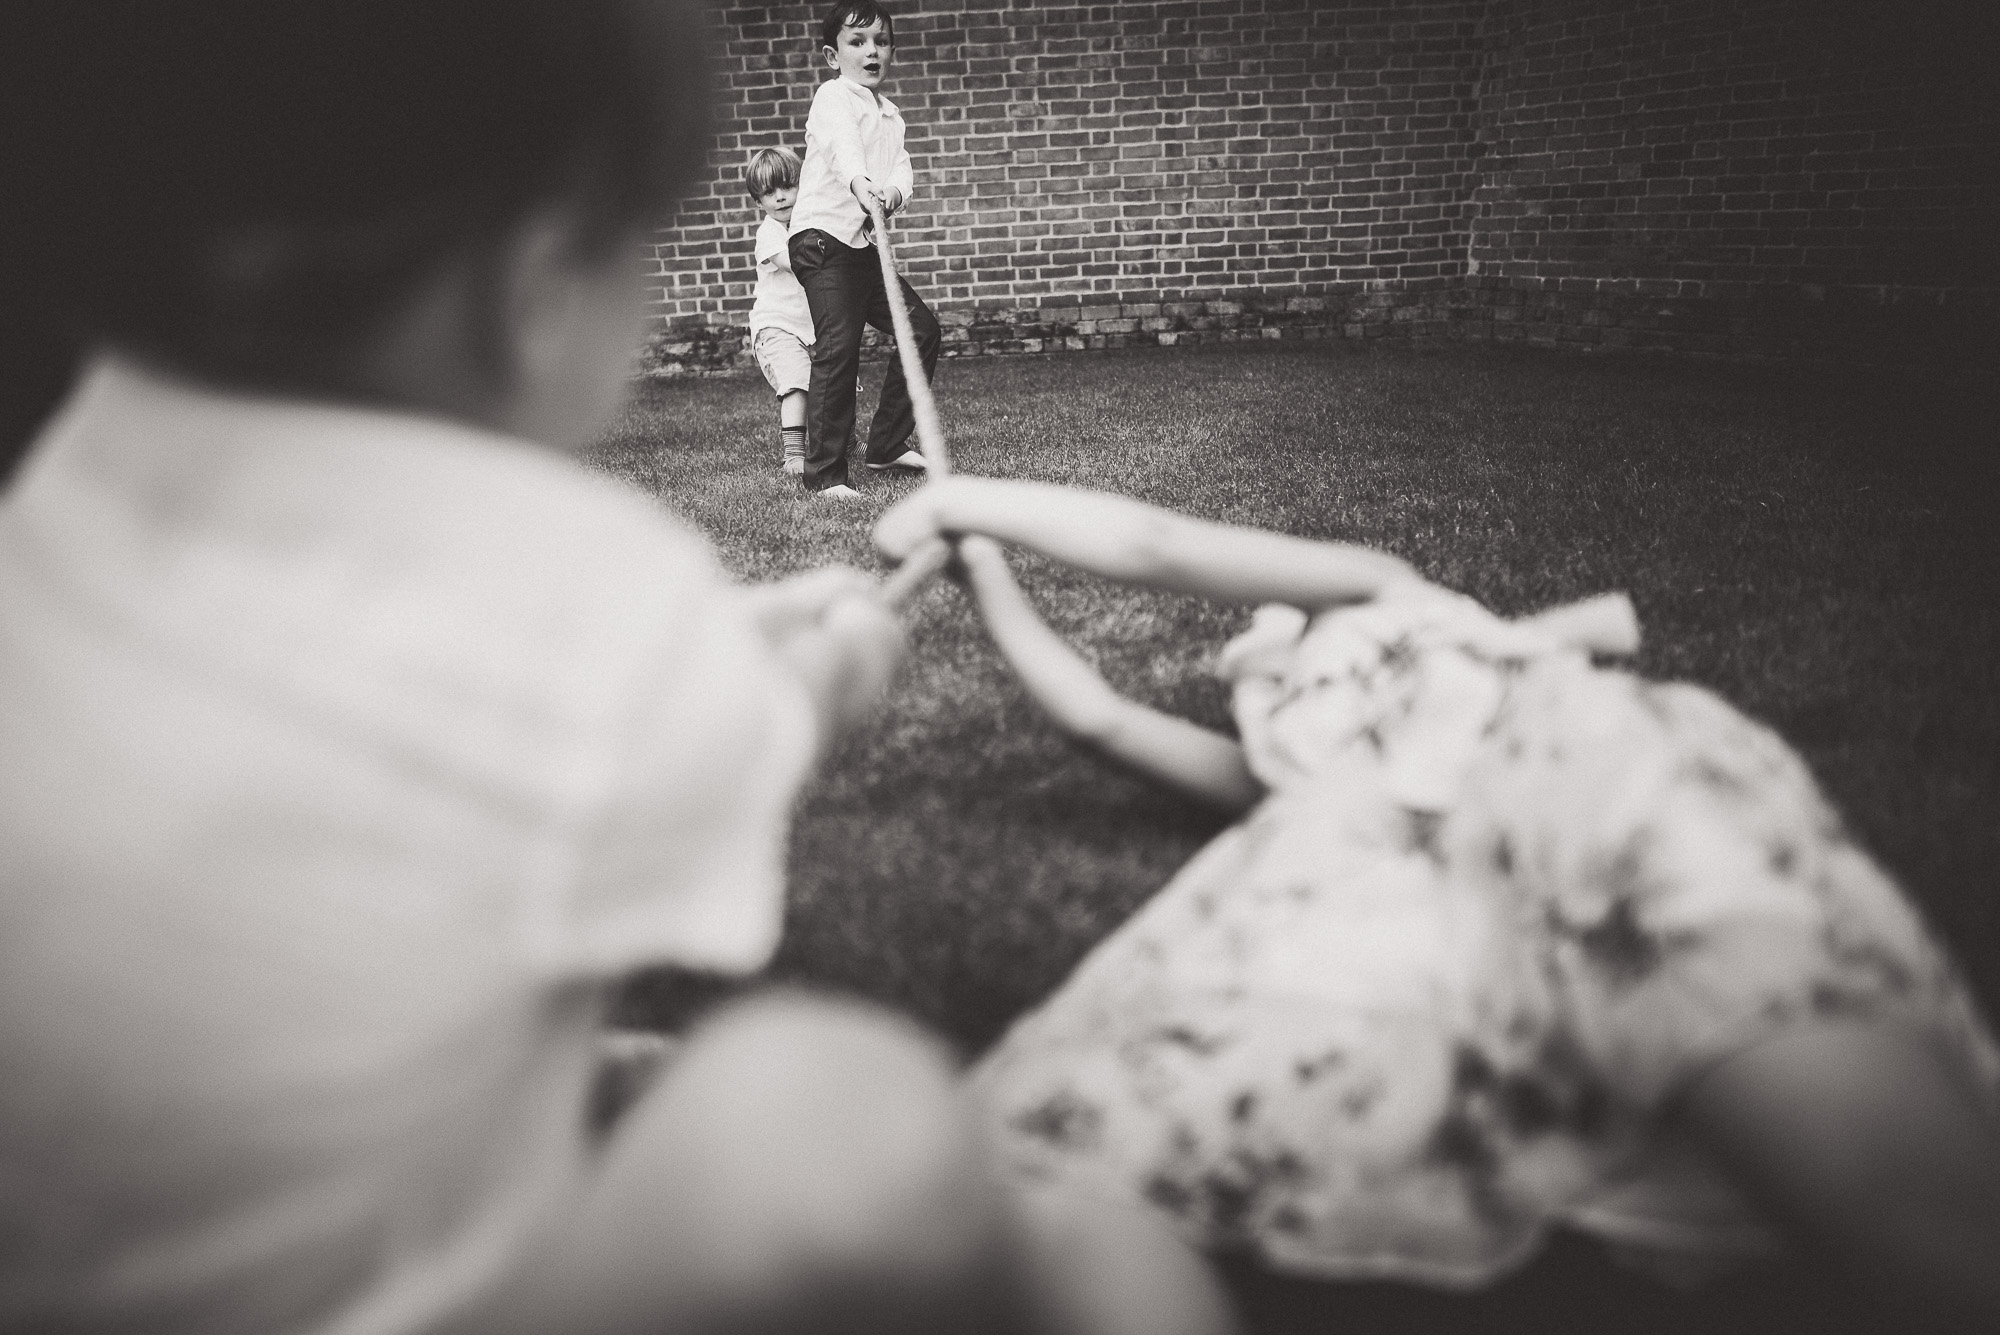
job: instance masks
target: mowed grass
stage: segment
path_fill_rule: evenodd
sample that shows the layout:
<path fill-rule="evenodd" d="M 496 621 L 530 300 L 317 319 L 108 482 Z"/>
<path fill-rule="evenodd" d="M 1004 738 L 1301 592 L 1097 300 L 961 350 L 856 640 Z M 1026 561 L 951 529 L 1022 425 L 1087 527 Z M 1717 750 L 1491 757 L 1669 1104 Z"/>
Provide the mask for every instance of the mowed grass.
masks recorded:
<path fill-rule="evenodd" d="M 1507 614 L 1620 588 L 1637 601 L 1646 637 L 1638 669 L 1714 688 L 1797 745 L 1864 841 L 1911 892 L 1965 963 L 1990 1011 L 2000 995 L 2000 643 L 1983 419 L 1938 386 L 1701 364 L 1585 359 L 1486 348 L 1372 349 L 1333 345 L 945 362 L 936 387 L 956 466 L 965 472 L 1100 487 L 1213 519 L 1383 546 Z M 940 584 L 909 614 L 910 660 L 874 724 L 836 749 L 801 802 L 792 851 L 790 916 L 776 976 L 873 997 L 919 1015 L 973 1053 L 1038 999 L 1220 827 L 1214 816 L 1109 769 L 1064 743 L 1023 699 L 957 589 Z M 835 561 L 879 571 L 867 534 L 874 516 L 919 483 L 855 471 L 861 502 L 816 502 L 779 473 L 774 405 L 758 379 L 650 383 L 592 457 L 707 531 L 732 572 L 759 581 Z M 1044 613 L 1127 694 L 1227 728 L 1225 693 L 1206 671 L 1248 611 L 1116 586 L 1022 559 L 1022 580 Z M 629 1018 L 670 1024 L 692 994 L 664 975 L 633 989 Z M 1279 1302 L 1311 1328 L 1316 1299 Z"/>

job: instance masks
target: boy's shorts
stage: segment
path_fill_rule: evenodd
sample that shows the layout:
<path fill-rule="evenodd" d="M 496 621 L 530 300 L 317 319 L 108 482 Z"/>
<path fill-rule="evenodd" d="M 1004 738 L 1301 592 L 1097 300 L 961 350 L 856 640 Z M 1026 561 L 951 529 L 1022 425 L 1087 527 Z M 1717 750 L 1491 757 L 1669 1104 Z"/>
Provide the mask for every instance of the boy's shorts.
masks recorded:
<path fill-rule="evenodd" d="M 776 394 L 781 397 L 795 391 L 809 391 L 811 379 L 811 354 L 809 348 L 794 335 L 779 328 L 768 326 L 757 331 L 753 339 L 752 349 L 757 365 Z"/>

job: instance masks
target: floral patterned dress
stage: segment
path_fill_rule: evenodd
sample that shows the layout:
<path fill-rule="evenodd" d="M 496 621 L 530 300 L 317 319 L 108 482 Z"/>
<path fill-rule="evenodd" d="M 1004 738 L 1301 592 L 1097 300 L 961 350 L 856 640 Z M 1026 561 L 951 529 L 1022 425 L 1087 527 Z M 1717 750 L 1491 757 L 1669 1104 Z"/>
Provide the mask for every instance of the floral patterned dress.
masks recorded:
<path fill-rule="evenodd" d="M 1249 763 L 1270 794 L 1247 818 L 1217 838 L 1002 1040 L 974 1072 L 1008 1155 L 1023 1172 L 1166 1210 L 1200 1244 L 1253 1250 L 1273 1267 L 1302 1274 L 1476 1287 L 1525 1260 L 1558 1223 L 1601 1235 L 1623 1257 L 1670 1278 L 1695 1277 L 1776 1245 L 1701 1152 L 1661 1127 L 1662 1101 L 1709 1065 L 1785 1027 L 1821 1016 L 1902 1017 L 1935 1033 L 1982 1094 L 2000 1102 L 2000 1055 L 1950 965 L 1898 891 L 1848 837 L 1801 763 L 1779 739 L 1703 690 L 1593 667 L 1586 655 L 1438 589 L 1418 588 L 1315 617 L 1267 607 L 1222 655 Z"/>

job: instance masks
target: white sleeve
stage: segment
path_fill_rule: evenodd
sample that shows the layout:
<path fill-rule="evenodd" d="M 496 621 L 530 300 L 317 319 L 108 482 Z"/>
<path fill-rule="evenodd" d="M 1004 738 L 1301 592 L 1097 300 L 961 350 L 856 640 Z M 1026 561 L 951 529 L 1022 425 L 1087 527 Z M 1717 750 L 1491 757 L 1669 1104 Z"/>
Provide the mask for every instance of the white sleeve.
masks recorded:
<path fill-rule="evenodd" d="M 789 274 L 791 270 L 787 234 L 781 226 L 768 220 L 760 226 L 757 240 L 756 257 L 760 268 Z"/>
<path fill-rule="evenodd" d="M 815 96 L 809 114 L 807 132 L 814 146 L 826 152 L 831 160 L 833 178 L 843 190 L 850 188 L 855 177 L 867 174 L 867 165 L 857 120 L 843 104 L 847 99 L 833 81 L 826 81 Z"/>
<path fill-rule="evenodd" d="M 913 194 L 913 169 L 912 160 L 906 148 L 899 144 L 894 164 L 889 176 L 889 184 L 900 191 L 903 200 L 906 205 Z"/>
<path fill-rule="evenodd" d="M 565 901 L 543 915 L 541 966 L 557 974 L 611 974 L 650 964 L 666 964 L 722 972 L 747 972 L 762 966 L 778 944 L 783 909 L 784 871 L 791 809 L 816 747 L 818 724 L 802 685 L 770 652 L 752 624 L 740 591 L 718 581 L 684 614 L 620 727 L 623 735 L 603 806 L 576 836 L 576 855 Z"/>

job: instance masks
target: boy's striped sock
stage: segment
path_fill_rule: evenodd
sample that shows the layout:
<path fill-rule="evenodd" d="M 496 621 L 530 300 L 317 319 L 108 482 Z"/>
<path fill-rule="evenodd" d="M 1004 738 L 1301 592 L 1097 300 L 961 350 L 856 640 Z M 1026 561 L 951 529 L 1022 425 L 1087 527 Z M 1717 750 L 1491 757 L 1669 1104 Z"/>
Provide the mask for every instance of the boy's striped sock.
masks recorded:
<path fill-rule="evenodd" d="M 800 427 L 781 427 L 781 442 L 784 466 L 787 472 L 802 472 L 806 448 L 807 429 L 801 425 Z"/>

